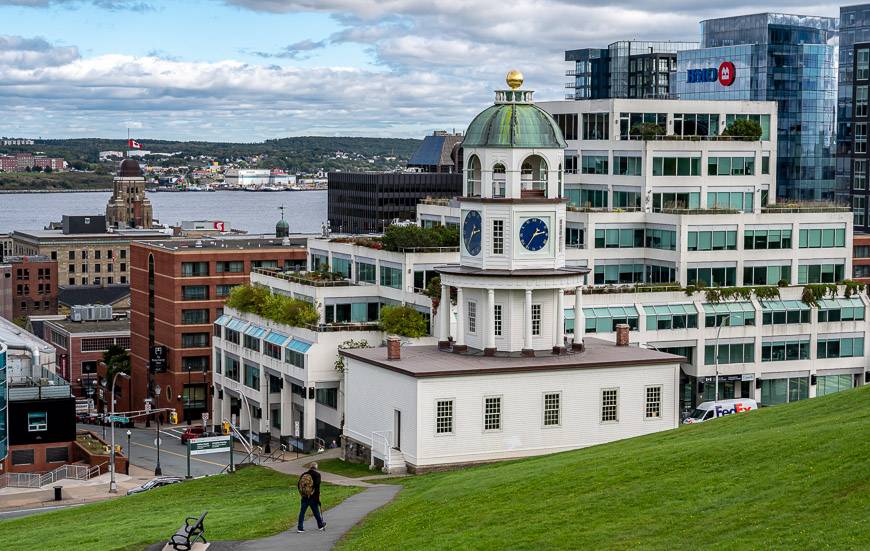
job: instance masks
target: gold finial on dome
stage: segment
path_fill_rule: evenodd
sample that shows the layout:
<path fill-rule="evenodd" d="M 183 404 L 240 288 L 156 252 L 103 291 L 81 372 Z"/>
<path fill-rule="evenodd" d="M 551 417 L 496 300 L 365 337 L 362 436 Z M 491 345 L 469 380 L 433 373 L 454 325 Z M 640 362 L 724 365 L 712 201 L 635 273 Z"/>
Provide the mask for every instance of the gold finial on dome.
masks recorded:
<path fill-rule="evenodd" d="M 508 86 L 512 89 L 516 89 L 522 86 L 524 78 L 522 73 L 515 69 L 508 72 L 506 76 L 506 82 Z"/>

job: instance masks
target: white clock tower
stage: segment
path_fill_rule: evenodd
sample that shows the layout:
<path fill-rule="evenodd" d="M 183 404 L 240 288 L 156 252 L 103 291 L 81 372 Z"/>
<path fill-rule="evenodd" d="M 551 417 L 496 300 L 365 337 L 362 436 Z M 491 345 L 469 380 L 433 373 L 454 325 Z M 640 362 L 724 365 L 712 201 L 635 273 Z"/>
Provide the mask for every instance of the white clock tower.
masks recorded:
<path fill-rule="evenodd" d="M 462 144 L 465 162 L 463 195 L 460 199 L 460 265 L 439 266 L 442 288 L 439 345 L 461 353 L 481 352 L 488 355 L 563 353 L 565 349 L 564 318 L 565 290 L 574 291 L 575 315 L 574 349 L 582 349 L 583 320 L 581 287 L 587 268 L 565 268 L 566 201 L 563 197 L 563 170 L 565 142 L 558 126 L 551 116 L 532 102 L 532 91 L 521 89 L 523 75 L 516 70 L 507 74 L 508 90 L 497 90 L 495 104 L 477 115 L 469 126 Z M 456 288 L 458 314 L 455 335 L 450 336 L 450 287 Z"/>

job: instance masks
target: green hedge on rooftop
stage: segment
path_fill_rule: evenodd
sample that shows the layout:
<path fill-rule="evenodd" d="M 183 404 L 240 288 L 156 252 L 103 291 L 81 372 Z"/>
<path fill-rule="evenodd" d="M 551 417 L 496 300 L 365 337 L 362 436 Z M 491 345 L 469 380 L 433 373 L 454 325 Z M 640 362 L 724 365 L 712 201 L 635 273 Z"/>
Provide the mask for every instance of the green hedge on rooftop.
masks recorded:
<path fill-rule="evenodd" d="M 314 305 L 302 300 L 283 295 L 270 293 L 267 289 L 248 285 L 240 285 L 232 289 L 226 302 L 227 306 L 242 311 L 256 314 L 281 324 L 296 327 L 301 327 L 318 323 L 319 315 Z"/>

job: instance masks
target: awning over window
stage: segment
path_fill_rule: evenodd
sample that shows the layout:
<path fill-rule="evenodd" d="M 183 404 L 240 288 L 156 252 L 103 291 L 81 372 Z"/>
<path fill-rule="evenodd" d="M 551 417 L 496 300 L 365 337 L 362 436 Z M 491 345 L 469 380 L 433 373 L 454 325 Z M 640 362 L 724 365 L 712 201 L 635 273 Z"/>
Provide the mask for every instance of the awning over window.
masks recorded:
<path fill-rule="evenodd" d="M 247 322 L 242 320 L 233 318 L 225 325 L 229 329 L 239 331 L 243 330 L 247 326 Z"/>
<path fill-rule="evenodd" d="M 610 307 L 587 307 L 583 308 L 585 317 L 588 319 L 593 318 L 613 318 L 638 317 L 637 309 L 633 306 L 612 306 Z"/>
<path fill-rule="evenodd" d="M 258 326 L 254 324 L 250 324 L 248 328 L 243 332 L 247 335 L 251 336 L 255 338 L 262 338 L 266 334 L 267 330 Z"/>
<path fill-rule="evenodd" d="M 724 303 L 706 303 L 702 305 L 706 314 L 723 314 L 739 312 L 754 312 L 754 307 L 751 302 L 728 302 Z"/>
<path fill-rule="evenodd" d="M 270 343 L 274 344 L 278 346 L 283 346 L 287 341 L 290 337 L 279 332 L 271 331 L 265 340 Z"/>
<path fill-rule="evenodd" d="M 817 301 L 819 309 L 836 309 L 852 307 L 856 307 L 863 308 L 864 305 L 860 298 L 854 297 L 848 298 L 821 299 Z"/>
<path fill-rule="evenodd" d="M 660 315 L 683 314 L 696 314 L 697 312 L 693 304 L 672 304 L 668 305 L 658 305 L 644 306 L 644 310 L 647 315 Z"/>
<path fill-rule="evenodd" d="M 220 325 L 224 325 L 231 319 L 230 316 L 226 315 L 222 315 L 217 319 L 216 319 L 214 323 Z"/>
<path fill-rule="evenodd" d="M 775 311 L 800 310 L 809 310 L 811 307 L 802 301 L 797 300 L 775 301 L 761 301 L 762 310 Z"/>
<path fill-rule="evenodd" d="M 294 338 L 287 346 L 288 349 L 304 354 L 311 348 L 311 344 L 304 341 L 301 341 Z"/>

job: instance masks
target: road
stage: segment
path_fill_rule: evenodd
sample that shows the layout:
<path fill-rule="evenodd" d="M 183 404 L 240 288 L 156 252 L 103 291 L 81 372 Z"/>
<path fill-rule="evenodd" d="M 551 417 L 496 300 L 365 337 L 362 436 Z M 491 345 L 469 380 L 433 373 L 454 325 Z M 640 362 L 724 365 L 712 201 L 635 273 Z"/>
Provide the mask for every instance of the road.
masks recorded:
<path fill-rule="evenodd" d="M 187 454 L 186 445 L 181 444 L 180 437 L 187 425 L 180 425 L 176 427 L 161 425 L 160 462 L 162 473 L 166 476 L 185 476 L 187 472 Z M 133 450 L 129 453 L 132 465 L 154 472 L 156 465 L 157 448 L 155 444 L 157 429 L 153 422 L 151 428 L 137 428 L 129 429 L 131 433 L 130 443 Z M 230 461 L 229 452 L 191 456 L 191 476 L 195 477 L 218 473 L 226 467 Z M 126 433 L 128 429 L 115 427 L 115 441 L 122 446 L 124 453 L 128 453 Z M 93 431 L 102 436 L 103 427 L 96 425 L 81 425 L 77 428 Z M 236 464 L 246 457 L 244 453 L 235 451 Z M 109 427 L 105 427 L 105 441 L 110 442 Z"/>

